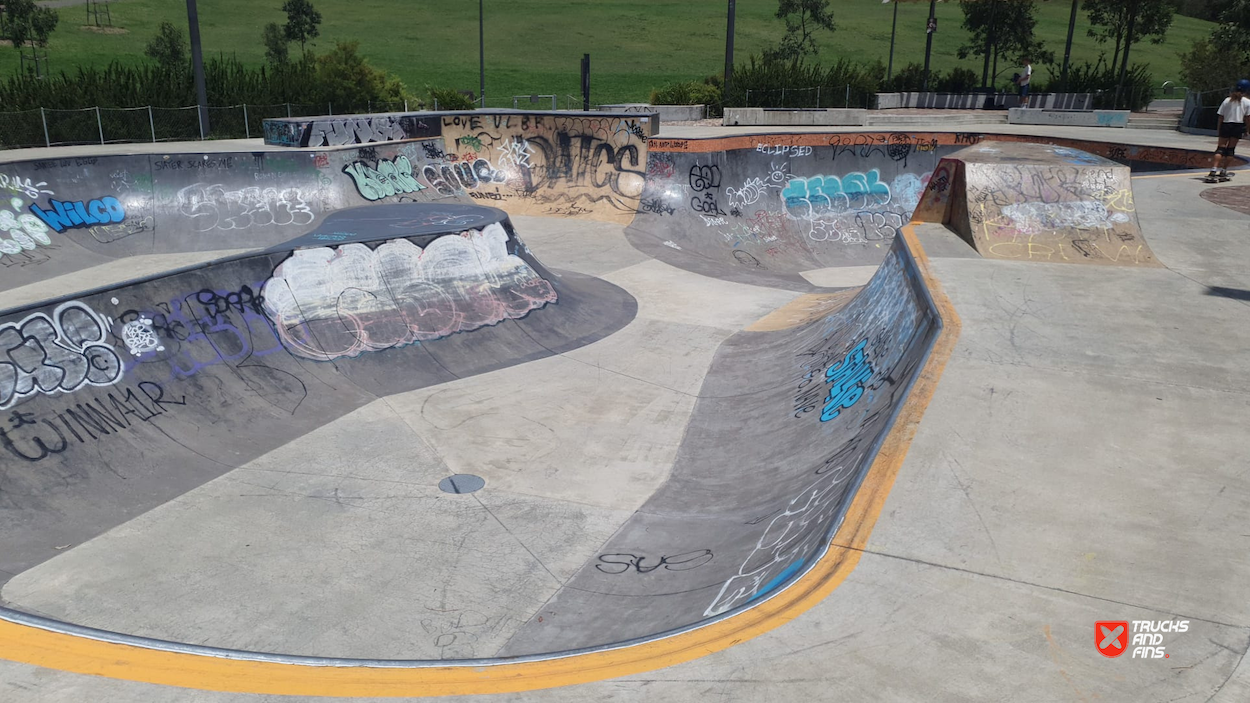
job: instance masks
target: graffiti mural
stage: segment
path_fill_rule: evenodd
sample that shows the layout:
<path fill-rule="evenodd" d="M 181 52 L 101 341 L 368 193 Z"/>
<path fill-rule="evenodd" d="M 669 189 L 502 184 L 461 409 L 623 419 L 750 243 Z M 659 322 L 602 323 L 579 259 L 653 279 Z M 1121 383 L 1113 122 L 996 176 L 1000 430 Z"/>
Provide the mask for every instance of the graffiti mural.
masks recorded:
<path fill-rule="evenodd" d="M 524 316 L 530 311 L 556 301 L 554 288 L 518 257 L 507 252 L 507 233 L 501 225 L 492 224 L 483 229 L 439 237 L 423 249 L 406 239 L 390 240 L 372 249 L 362 244 L 298 250 L 280 264 L 263 287 L 263 308 L 288 349 L 297 355 L 316 360 L 332 360 L 431 340 Z"/>
<path fill-rule="evenodd" d="M 314 221 L 315 217 L 299 188 L 251 187 L 230 191 L 221 183 L 195 183 L 178 191 L 176 197 L 179 212 L 188 218 L 193 231 L 203 232 L 273 226 L 308 226 Z"/>
<path fill-rule="evenodd" d="M 359 117 L 320 118 L 303 124 L 299 129 L 300 136 L 299 147 L 335 146 L 404 140 L 437 136 L 437 122 L 433 119 L 407 115 L 376 115 Z M 273 133 L 275 141 L 270 143 L 279 143 L 290 134 L 290 130 L 275 126 Z M 266 129 L 270 123 L 275 120 L 266 120 Z M 266 136 L 267 143 L 270 135 L 268 130 Z"/>
<path fill-rule="evenodd" d="M 28 213 L 22 213 L 23 200 L 14 196 L 9 202 L 10 209 L 0 211 L 0 248 L 0 260 L 32 250 L 39 246 L 50 247 L 53 243 L 48 231 L 48 226 L 39 218 Z"/>
<path fill-rule="evenodd" d="M 399 155 L 392 160 L 380 159 L 372 167 L 362 162 L 354 162 L 343 167 L 343 172 L 351 176 L 358 193 L 368 201 L 376 201 L 390 196 L 414 193 L 426 188 L 413 176 L 413 167 L 407 156 Z"/>
<path fill-rule="evenodd" d="M 72 301 L 60 305 L 50 314 L 34 313 L 19 321 L 6 323 L 0 326 L 0 350 L 4 355 L 0 360 L 0 409 L 8 408 L 22 398 L 35 394 L 49 395 L 73 392 L 85 386 L 107 386 L 116 383 L 122 376 L 123 362 L 108 340 L 108 325 L 104 318 L 82 302 Z"/>
<path fill-rule="evenodd" d="M 629 127 L 634 118 L 606 117 L 571 117 L 540 115 L 460 115 L 443 117 L 444 164 L 423 169 L 428 182 L 443 189 L 461 187 L 474 197 L 476 192 L 497 194 L 511 213 L 571 216 L 628 222 L 639 207 L 647 165 L 647 141 L 638 131 Z"/>

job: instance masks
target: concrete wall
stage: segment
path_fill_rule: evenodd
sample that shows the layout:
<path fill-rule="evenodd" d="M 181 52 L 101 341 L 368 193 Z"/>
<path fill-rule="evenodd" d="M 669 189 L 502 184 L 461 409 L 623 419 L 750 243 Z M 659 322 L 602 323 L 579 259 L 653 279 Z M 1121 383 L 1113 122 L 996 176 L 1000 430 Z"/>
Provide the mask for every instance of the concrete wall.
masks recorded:
<path fill-rule="evenodd" d="M 278 118 L 264 120 L 264 139 L 266 144 L 277 146 L 300 147 L 338 146 L 439 137 L 444 118 L 462 116 L 476 116 L 480 119 L 510 117 L 520 119 L 526 116 L 569 116 L 571 111 L 530 111 L 501 109 L 466 111 L 394 113 L 359 115 Z M 637 125 L 645 136 L 654 136 L 659 131 L 659 119 L 653 115 L 635 113 L 599 113 L 595 117 L 626 119 Z"/>
<path fill-rule="evenodd" d="M 876 109 L 924 108 L 929 109 L 1005 109 L 1019 105 L 1019 95 L 1005 93 L 996 93 L 990 96 L 983 93 L 967 93 L 961 94 L 929 92 L 902 92 L 898 93 L 876 93 Z M 1072 109 L 1083 110 L 1092 108 L 1092 93 L 1048 93 L 1032 95 L 1030 99 L 1030 106 L 1051 109 Z"/>
<path fill-rule="evenodd" d="M 601 112 L 636 115 L 638 114 L 655 115 L 663 122 L 703 120 L 706 116 L 706 105 L 652 105 L 644 103 L 627 103 L 625 104 L 601 105 L 596 109 Z"/>
<path fill-rule="evenodd" d="M 727 126 L 744 125 L 789 126 L 860 126 L 866 124 L 868 110 L 858 109 L 805 109 L 763 108 L 725 108 L 723 124 Z"/>
<path fill-rule="evenodd" d="M 1021 124 L 1067 126 L 1118 127 L 1127 127 L 1130 112 L 1126 110 L 1111 110 L 1077 111 L 1037 109 L 1014 108 L 1009 111 L 1008 124 Z"/>

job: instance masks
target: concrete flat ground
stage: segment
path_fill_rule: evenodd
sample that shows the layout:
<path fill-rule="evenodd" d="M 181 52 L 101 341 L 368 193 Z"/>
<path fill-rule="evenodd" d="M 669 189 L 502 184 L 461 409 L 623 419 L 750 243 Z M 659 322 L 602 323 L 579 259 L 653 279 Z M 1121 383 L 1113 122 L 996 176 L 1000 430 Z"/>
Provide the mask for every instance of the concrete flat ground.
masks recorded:
<path fill-rule="evenodd" d="M 791 623 L 729 649 L 657 671 L 587 685 L 462 700 L 531 701 L 637 700 L 680 701 L 1169 701 L 1233 703 L 1250 699 L 1250 600 L 1250 447 L 1245 440 L 1250 407 L 1250 217 L 1200 198 L 1206 186 L 1190 174 L 1135 177 L 1135 200 L 1144 235 L 1164 268 L 1111 268 L 984 260 L 943 227 L 924 225 L 918 233 L 963 323 L 961 336 L 859 565 L 832 595 Z M 470 420 L 474 410 L 439 401 L 443 386 L 391 397 L 357 411 L 379 427 L 408 425 L 435 444 L 407 448 L 443 457 L 449 472 L 468 466 L 502 489 L 506 499 L 480 509 L 505 516 L 468 537 L 467 550 L 513 557 L 506 540 L 534 543 L 538 535 L 508 535 L 507 511 L 538 511 L 580 536 L 572 542 L 549 541 L 541 563 L 576 566 L 664 477 L 677 436 L 718 342 L 795 298 L 796 293 L 702 277 L 649 259 L 630 247 L 618 225 L 515 216 L 520 235 L 544 264 L 604 277 L 639 299 L 639 317 L 621 332 L 571 353 L 456 382 L 467 397 L 506 408 L 510 389 L 526 388 L 528 414 L 551 432 L 501 436 L 473 444 L 439 428 Z M 356 541 L 386 545 L 388 523 L 421 506 L 429 477 L 400 481 L 352 466 L 340 477 L 273 470 L 299 463 L 298 452 L 338 451 L 364 464 L 366 443 L 346 444 L 334 425 L 261 459 L 11 581 L 3 598 L 87 624 L 242 647 L 336 646 L 344 657 L 375 645 L 378 629 L 436 648 L 440 623 L 388 619 L 387 605 L 403 595 L 395 565 L 382 562 L 359 574 L 358 587 L 382 594 L 364 610 L 295 617 L 340 600 L 314 588 L 288 590 L 290 621 L 225 632 L 213 607 L 176 619 L 179 603 L 140 612 L 117 606 L 159 600 L 161 583 L 110 576 L 109 563 L 128 573 L 195 575 L 202 534 L 264 534 L 264 550 L 250 566 L 270 577 L 225 585 L 214 603 L 247 605 L 247 588 L 262 580 L 279 596 L 302 577 L 295 571 L 310 528 L 338 530 L 345 555 Z M 60 672 L 0 661 L 0 700 L 17 703 L 63 701 L 246 703 L 295 699 L 182 690 Z M 1190 620 L 1188 631 L 1167 638 L 1167 659 L 1102 658 L 1091 643 L 1095 620 Z M 649 447 L 581 446 L 571 438 L 604 401 L 623 396 L 667 413 L 627 432 L 651 438 Z M 521 583 L 506 598 L 539 600 L 550 586 L 523 555 L 512 563 L 469 573 L 446 566 L 445 587 L 498 599 L 483 582 Z M 1128 142 L 1205 148 L 1210 140 L 1155 131 L 1087 130 Z M 511 474 L 502 455 L 545 452 L 554 475 Z M 381 516 L 358 525 L 349 518 L 318 527 L 319 520 L 338 514 L 343 503 Z M 394 470 L 403 457 L 368 457 L 372 472 Z M 48 583 L 66 589 L 59 598 L 38 602 Z M 489 649 L 494 625 L 484 623 L 479 642 Z M 244 493 L 277 498 L 261 508 Z M 611 437 L 612 415 L 603 415 L 601 433 Z"/>

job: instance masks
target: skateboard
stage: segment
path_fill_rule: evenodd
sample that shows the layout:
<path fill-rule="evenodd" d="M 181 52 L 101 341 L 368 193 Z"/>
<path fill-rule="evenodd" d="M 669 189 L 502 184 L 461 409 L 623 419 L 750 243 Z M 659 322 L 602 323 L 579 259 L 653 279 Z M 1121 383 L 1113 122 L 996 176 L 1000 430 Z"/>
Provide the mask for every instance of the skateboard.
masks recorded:
<path fill-rule="evenodd" d="M 1226 174 L 1213 177 L 1209 176 L 1203 176 L 1203 182 L 1210 184 L 1228 182 L 1237 174 L 1230 172 Z"/>

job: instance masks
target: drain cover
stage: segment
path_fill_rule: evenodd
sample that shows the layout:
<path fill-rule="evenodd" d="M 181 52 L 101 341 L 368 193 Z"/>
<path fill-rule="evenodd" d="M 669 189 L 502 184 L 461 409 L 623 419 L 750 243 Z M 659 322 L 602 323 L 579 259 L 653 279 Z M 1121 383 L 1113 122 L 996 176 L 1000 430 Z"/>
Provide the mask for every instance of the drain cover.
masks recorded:
<path fill-rule="evenodd" d="M 444 492 L 458 494 L 471 493 L 479 490 L 484 487 L 485 481 L 481 477 L 470 474 L 458 474 L 442 479 L 437 486 Z"/>

